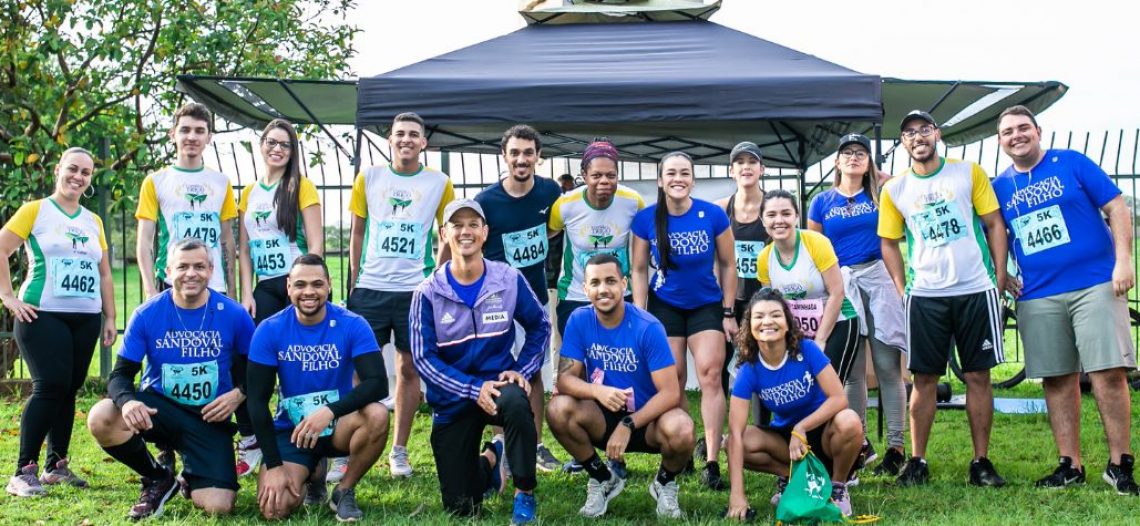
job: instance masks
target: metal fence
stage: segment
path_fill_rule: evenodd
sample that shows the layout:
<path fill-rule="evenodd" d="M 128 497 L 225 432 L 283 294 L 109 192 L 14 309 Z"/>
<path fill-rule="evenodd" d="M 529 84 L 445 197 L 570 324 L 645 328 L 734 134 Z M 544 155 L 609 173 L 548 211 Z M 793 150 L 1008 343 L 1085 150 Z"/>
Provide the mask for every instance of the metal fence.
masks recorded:
<path fill-rule="evenodd" d="M 341 277 L 348 275 L 348 241 L 351 219 L 348 207 L 355 172 L 351 158 L 334 141 L 317 137 L 305 141 L 300 148 L 301 157 L 311 162 L 306 173 L 319 190 L 324 218 L 327 255 L 334 278 L 335 296 L 346 298 L 347 284 Z M 1075 149 L 1084 153 L 1105 170 L 1122 190 L 1134 216 L 1140 176 L 1137 170 L 1140 129 L 1097 132 L 1050 133 L 1043 138 L 1044 146 Z M 111 214 L 107 196 L 101 196 L 98 204 L 106 227 L 116 285 L 116 301 L 120 331 L 124 328 L 132 309 L 141 300 L 141 279 L 134 264 L 135 242 L 134 206 L 126 202 Z M 424 154 L 424 164 L 442 169 L 451 176 L 458 197 L 472 197 L 486 186 L 498 180 L 503 169 L 501 157 L 490 155 L 431 151 Z M 255 139 L 248 133 L 243 137 L 218 136 L 207 153 L 206 164 L 231 176 L 236 195 L 247 185 L 255 183 L 259 172 Z M 830 187 L 834 176 L 834 156 L 811 167 L 801 175 L 797 170 L 769 168 L 761 182 L 765 189 L 783 188 L 804 199 Z M 968 145 L 942 148 L 944 156 L 977 162 L 993 176 L 1011 163 L 1001 152 L 995 137 Z M 699 197 L 711 199 L 729 195 L 735 186 L 727 175 L 727 161 L 719 165 L 699 165 L 696 169 L 696 192 Z M 624 161 L 619 168 L 622 182 L 641 192 L 648 202 L 655 199 L 656 164 Z M 16 355 L 9 333 L 0 333 L 0 378 L 4 371 L 10 371 L 9 378 L 28 378 L 28 372 Z M 390 158 L 386 140 L 365 134 L 361 154 L 363 166 L 387 163 Z M 571 157 L 546 158 L 537 168 L 539 176 L 555 178 L 566 172 L 577 176 L 580 159 Z M 884 143 L 883 170 L 890 173 L 900 172 L 909 165 L 906 153 L 898 144 Z M 112 349 L 102 349 L 97 360 L 98 374 L 105 376 L 112 366 Z M 10 327 L 9 312 L 0 308 L 0 327 Z"/>

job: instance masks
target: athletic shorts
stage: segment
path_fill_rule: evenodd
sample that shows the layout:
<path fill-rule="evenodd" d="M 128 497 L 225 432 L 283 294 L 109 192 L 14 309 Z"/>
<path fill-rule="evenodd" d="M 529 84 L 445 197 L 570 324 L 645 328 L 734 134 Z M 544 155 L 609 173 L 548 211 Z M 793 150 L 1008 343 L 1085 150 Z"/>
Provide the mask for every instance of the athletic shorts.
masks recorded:
<path fill-rule="evenodd" d="M 1136 352 L 1132 338 L 1126 297 L 1115 296 L 1111 281 L 1084 289 L 1031 300 L 1019 301 L 1017 305 L 1018 327 L 1024 345 L 1026 373 L 1030 378 L 1042 378 L 1066 375 L 1080 371 L 1091 372 L 1117 368 L 1137 368 Z"/>
<path fill-rule="evenodd" d="M 412 299 L 414 292 L 382 291 L 360 288 L 354 288 L 350 294 L 347 303 L 347 308 L 365 319 L 371 327 L 378 343 L 381 347 L 393 342 L 399 352 L 410 352 L 409 321 Z"/>
<path fill-rule="evenodd" d="M 276 430 L 275 436 L 280 455 L 282 461 L 305 466 L 311 474 L 322 459 L 328 457 L 341 457 L 348 456 L 349 452 L 341 451 L 332 445 L 333 434 L 318 438 L 316 446 L 311 449 L 298 447 L 290 441 L 293 429 L 286 430 Z"/>
<path fill-rule="evenodd" d="M 559 301 L 556 307 L 557 323 L 557 327 L 560 337 L 563 336 L 568 319 L 573 311 L 580 307 L 590 305 L 590 302 L 585 302 L 566 300 L 559 300 Z"/>
<path fill-rule="evenodd" d="M 941 376 L 945 373 L 952 346 L 957 346 L 959 362 L 964 372 L 984 371 L 1004 362 L 1001 308 L 996 288 L 978 293 L 944 297 L 929 297 L 907 296 L 905 300 L 906 334 L 909 351 L 907 368 L 915 373 Z"/>
<path fill-rule="evenodd" d="M 206 423 L 195 409 L 177 403 L 160 394 L 148 390 L 136 393 L 136 399 L 157 411 L 151 418 L 153 427 L 141 434 L 144 440 L 173 448 L 182 457 L 183 467 L 182 473 L 191 490 L 207 488 L 217 488 L 237 491 L 240 487 L 237 481 L 233 438 L 237 426 L 231 421 L 220 423 Z"/>
<path fill-rule="evenodd" d="M 833 460 L 825 451 L 823 447 L 822 437 L 829 423 L 825 423 L 812 430 L 807 431 L 805 437 L 812 452 L 824 465 L 828 472 L 834 480 L 833 465 Z M 785 443 L 790 443 L 792 428 L 781 428 L 764 425 L 757 425 L 759 429 L 779 435 L 783 439 Z"/>
<path fill-rule="evenodd" d="M 846 383 L 848 377 L 851 372 L 856 359 L 863 346 L 864 337 L 859 334 L 859 324 L 858 319 L 838 320 L 826 343 L 824 351 L 836 372 L 841 383 Z"/>
<path fill-rule="evenodd" d="M 713 330 L 723 333 L 723 306 L 719 302 L 707 304 L 690 309 L 681 309 L 666 303 L 650 292 L 647 303 L 647 311 L 659 320 L 663 325 L 668 337 L 688 337 L 706 330 Z"/>
<path fill-rule="evenodd" d="M 600 440 L 592 443 L 597 449 L 605 450 L 610 438 L 625 416 L 631 414 L 624 412 L 612 412 L 603 407 L 595 401 L 595 403 L 603 416 L 605 423 L 605 430 Z M 648 425 L 636 429 L 631 433 L 629 442 L 626 448 L 626 452 L 645 453 L 660 453 L 659 449 L 651 447 L 648 443 L 646 437 Z"/>

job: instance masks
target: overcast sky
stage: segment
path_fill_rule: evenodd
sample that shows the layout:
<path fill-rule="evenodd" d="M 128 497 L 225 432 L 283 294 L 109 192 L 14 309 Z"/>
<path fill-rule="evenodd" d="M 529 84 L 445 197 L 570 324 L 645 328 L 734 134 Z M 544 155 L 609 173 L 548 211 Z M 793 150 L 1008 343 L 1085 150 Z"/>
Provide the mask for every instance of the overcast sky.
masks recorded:
<path fill-rule="evenodd" d="M 1071 90 L 1039 118 L 1046 131 L 1094 131 L 1140 128 L 1140 42 L 1136 39 L 1140 9 L 1135 2 L 962 0 L 949 2 L 883 0 L 863 2 L 724 0 L 722 8 L 710 20 L 862 72 L 914 80 L 1063 81 Z M 363 0 L 353 20 L 364 30 L 356 39 L 357 55 L 351 65 L 358 76 L 372 76 L 514 31 L 526 25 L 516 11 L 519 0 Z"/>

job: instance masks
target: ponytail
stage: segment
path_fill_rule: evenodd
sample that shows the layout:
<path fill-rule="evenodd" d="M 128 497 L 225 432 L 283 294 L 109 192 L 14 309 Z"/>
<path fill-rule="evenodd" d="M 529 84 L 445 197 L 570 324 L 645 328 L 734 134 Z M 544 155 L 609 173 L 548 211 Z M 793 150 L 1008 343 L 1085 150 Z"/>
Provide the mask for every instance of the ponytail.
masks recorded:
<path fill-rule="evenodd" d="M 659 257 L 658 268 L 662 275 L 666 274 L 668 270 L 674 270 L 678 267 L 671 260 L 671 245 L 668 234 L 668 215 L 667 197 L 663 188 L 659 185 L 657 191 L 657 198 L 655 214 L 655 232 Z M 662 178 L 664 163 L 669 159 L 675 157 L 682 157 L 688 161 L 692 168 L 693 163 L 692 158 L 686 153 L 679 151 L 674 151 L 663 156 L 660 161 L 658 179 Z"/>

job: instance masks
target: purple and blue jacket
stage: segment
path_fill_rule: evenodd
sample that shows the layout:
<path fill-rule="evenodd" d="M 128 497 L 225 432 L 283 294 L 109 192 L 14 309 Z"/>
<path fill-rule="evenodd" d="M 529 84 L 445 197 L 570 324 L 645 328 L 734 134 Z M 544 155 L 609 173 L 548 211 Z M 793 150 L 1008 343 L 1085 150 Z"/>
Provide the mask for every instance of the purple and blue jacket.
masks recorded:
<path fill-rule="evenodd" d="M 545 308 L 538 300 L 521 273 L 505 263 L 484 259 L 485 277 L 473 308 L 468 307 L 450 285 L 447 278 L 448 265 L 441 265 L 418 286 L 413 296 L 410 317 L 410 340 L 414 365 L 428 387 L 426 397 L 433 410 L 433 422 L 448 423 L 457 415 L 469 410 L 478 410 L 476 403 L 482 384 L 488 380 L 496 380 L 503 371 L 515 371 L 530 379 L 542 367 L 550 337 L 550 320 Z M 525 341 L 517 360 L 512 355 L 516 329 L 515 320 L 525 332 Z"/>

